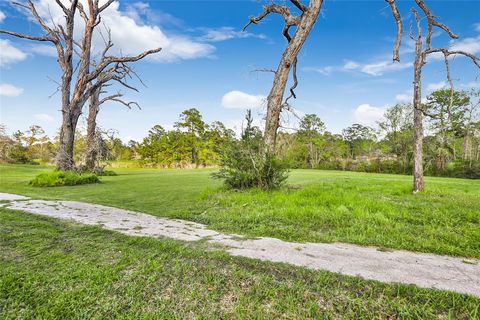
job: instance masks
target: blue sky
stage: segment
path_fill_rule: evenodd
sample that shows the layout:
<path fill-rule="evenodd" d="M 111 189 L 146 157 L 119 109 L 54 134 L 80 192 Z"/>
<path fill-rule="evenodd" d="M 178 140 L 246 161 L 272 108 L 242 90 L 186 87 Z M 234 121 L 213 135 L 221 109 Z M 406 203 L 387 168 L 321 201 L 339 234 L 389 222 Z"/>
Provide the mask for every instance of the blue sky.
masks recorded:
<path fill-rule="evenodd" d="M 153 125 L 158 124 L 170 129 L 182 110 L 193 107 L 199 108 L 207 122 L 220 120 L 230 127 L 240 127 L 246 108 L 252 108 L 259 121 L 264 111 L 263 97 L 267 95 L 272 81 L 272 74 L 253 72 L 257 68 L 275 68 L 285 47 L 285 41 L 281 34 L 282 22 L 280 17 L 271 15 L 258 25 L 251 25 L 247 33 L 240 32 L 250 16 L 261 12 L 262 1 L 120 1 L 106 12 L 104 22 L 111 28 L 116 50 L 130 54 L 160 46 L 164 48 L 163 52 L 134 65 L 147 87 L 136 84 L 141 93 L 125 92 L 128 99 L 137 101 L 143 108 L 130 110 L 115 104 L 104 104 L 99 116 L 100 125 L 105 129 L 116 128 L 123 140 L 141 139 Z M 322 14 L 299 56 L 297 100 L 291 102 L 299 114 L 316 113 L 323 119 L 330 131 L 337 132 L 356 121 L 371 126 L 380 118 L 385 108 L 399 102 L 409 101 L 411 97 L 412 69 L 412 44 L 408 39 L 408 27 L 413 0 L 398 2 L 406 25 L 400 63 L 393 64 L 391 52 L 395 33 L 395 25 L 387 3 L 382 0 L 358 1 L 340 1 L 326 0 Z M 50 136 L 58 130 L 61 118 L 58 94 L 51 96 L 55 91 L 60 74 L 51 46 L 0 35 L 0 42 L 0 122 L 6 125 L 10 132 L 36 124 L 43 126 Z M 438 1 L 425 1 L 440 19 L 460 35 L 460 39 L 453 43 L 443 34 L 436 31 L 433 46 L 453 46 L 480 55 L 480 1 Z M 40 29 L 22 12 L 12 8 L 8 2 L 0 1 L 0 28 L 40 35 Z M 479 72 L 469 60 L 458 57 L 452 62 L 452 73 L 457 88 L 480 87 Z M 446 79 L 443 62 L 432 57 L 424 70 L 424 93 L 442 87 Z M 38 10 L 56 17 L 54 0 L 37 0 Z M 295 126 L 294 116 L 287 117 L 285 127 Z"/>

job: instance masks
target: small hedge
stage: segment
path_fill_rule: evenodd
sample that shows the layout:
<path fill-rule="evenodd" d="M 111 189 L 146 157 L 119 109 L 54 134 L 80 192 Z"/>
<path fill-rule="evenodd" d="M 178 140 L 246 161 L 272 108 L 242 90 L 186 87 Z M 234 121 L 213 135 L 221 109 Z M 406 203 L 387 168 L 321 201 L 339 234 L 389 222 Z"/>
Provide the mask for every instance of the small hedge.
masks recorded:
<path fill-rule="evenodd" d="M 85 173 L 81 174 L 73 171 L 54 171 L 52 172 L 48 172 L 42 173 L 30 181 L 30 185 L 37 187 L 45 187 L 68 186 L 79 185 L 86 184 L 99 183 L 100 181 L 97 175 L 90 173 Z"/>
<path fill-rule="evenodd" d="M 101 170 L 97 172 L 94 173 L 98 176 L 117 176 L 117 173 L 111 170 Z"/>

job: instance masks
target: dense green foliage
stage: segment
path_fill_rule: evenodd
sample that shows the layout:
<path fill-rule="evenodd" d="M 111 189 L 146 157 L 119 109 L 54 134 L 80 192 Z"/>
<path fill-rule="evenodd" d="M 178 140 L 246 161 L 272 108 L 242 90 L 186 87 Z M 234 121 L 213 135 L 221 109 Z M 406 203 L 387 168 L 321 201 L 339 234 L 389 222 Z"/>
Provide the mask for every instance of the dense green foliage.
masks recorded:
<path fill-rule="evenodd" d="M 427 177 L 427 191 L 415 195 L 411 195 L 411 178 L 407 176 L 318 170 L 292 170 L 286 187 L 279 190 L 266 192 L 258 189 L 240 192 L 223 190 L 220 182 L 210 177 L 212 169 L 187 170 L 129 169 L 116 169 L 118 177 L 103 177 L 101 184 L 81 185 L 68 188 L 36 188 L 28 185 L 28 181 L 41 172 L 52 170 L 43 166 L 24 166 L 2 165 L 0 169 L 0 192 L 16 193 L 44 199 L 63 199 L 90 202 L 144 212 L 159 216 L 185 219 L 206 224 L 212 229 L 252 236 L 271 236 L 290 241 L 311 242 L 345 242 L 367 245 L 480 258 L 480 181 L 473 180 Z"/>
<path fill-rule="evenodd" d="M 70 171 L 63 171 L 58 170 L 51 172 L 47 172 L 41 173 L 34 178 L 30 181 L 30 185 L 37 187 L 45 187 L 68 186 L 80 185 L 84 184 L 99 183 L 100 181 L 98 177 L 93 173 L 81 173 Z"/>
<path fill-rule="evenodd" d="M 234 135 L 233 131 L 226 129 L 222 123 L 217 121 L 209 125 L 204 122 L 199 111 L 195 109 L 189 109 L 180 114 L 180 119 L 175 125 L 175 129 L 171 131 L 167 131 L 159 125 L 154 126 L 149 132 L 149 135 L 135 149 L 140 157 L 140 163 L 147 166 L 168 168 L 175 167 L 183 168 L 188 167 L 211 166 L 219 164 L 221 150 L 224 145 L 233 140 Z"/>
<path fill-rule="evenodd" d="M 97 139 L 100 168 L 112 161 L 120 161 L 134 166 L 168 168 L 192 168 L 218 166 L 237 168 L 229 172 L 223 171 L 225 178 L 230 177 L 226 185 L 258 185 L 251 179 L 253 172 L 239 167 L 240 162 L 253 163 L 260 161 L 253 169 L 269 176 L 271 169 L 281 163 L 289 168 L 311 168 L 383 173 L 411 174 L 413 165 L 413 107 L 409 104 L 398 104 L 386 110 L 383 119 L 377 123 L 377 129 L 356 123 L 337 134 L 328 132 L 319 116 L 314 114 L 307 114 L 300 121 L 296 132 L 279 131 L 277 142 L 277 155 L 271 163 L 262 157 L 256 159 L 242 141 L 243 135 L 235 138 L 235 133 L 220 122 L 206 123 L 197 109 L 188 109 L 181 113 L 172 130 L 165 130 L 160 124 L 153 127 L 141 142 L 130 141 L 126 145 L 116 135 L 116 131 L 99 132 Z M 465 92 L 455 92 L 451 101 L 451 90 L 440 90 L 434 92 L 428 97 L 424 106 L 426 135 L 424 141 L 424 170 L 426 175 L 451 177 L 480 178 L 480 144 L 479 91 Z M 32 126 L 27 132 L 15 132 L 11 137 L 6 135 L 4 127 L 0 127 L 0 161 L 12 163 L 53 162 L 57 142 L 48 140 L 39 126 Z M 77 132 L 75 146 L 76 163 L 80 165 L 86 148 L 85 137 Z M 240 156 L 243 161 L 225 160 L 230 152 L 231 157 Z M 235 153 L 232 147 L 241 149 Z M 243 176 L 234 172 L 244 172 Z"/>
<path fill-rule="evenodd" d="M 377 318 L 430 319 L 442 318 L 473 319 L 479 317 L 479 298 L 449 292 L 423 289 L 408 285 L 386 284 L 320 271 L 229 256 L 224 253 L 169 240 L 127 236 L 95 227 L 78 225 L 67 222 L 0 208 L 0 318 L 5 319 L 31 318 L 48 319 L 172 319 L 197 318 L 214 319 L 257 318 L 260 314 L 262 319 L 299 318 L 336 318 L 369 319 Z"/>
<path fill-rule="evenodd" d="M 221 167 L 219 171 L 214 173 L 212 177 L 223 180 L 226 186 L 231 189 L 245 189 L 257 187 L 266 190 L 270 190 L 280 188 L 284 183 L 288 177 L 286 167 L 273 155 L 264 153 L 262 134 L 258 128 L 252 125 L 253 119 L 249 109 L 246 118 L 246 126 L 239 140 L 233 140 L 224 146 L 220 163 Z"/>

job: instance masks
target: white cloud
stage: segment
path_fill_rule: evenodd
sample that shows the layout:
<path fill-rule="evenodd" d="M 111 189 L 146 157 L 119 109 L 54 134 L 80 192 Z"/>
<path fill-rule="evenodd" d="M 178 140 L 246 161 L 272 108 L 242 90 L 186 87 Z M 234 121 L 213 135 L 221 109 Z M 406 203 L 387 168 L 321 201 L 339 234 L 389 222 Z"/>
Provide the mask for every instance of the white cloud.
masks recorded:
<path fill-rule="evenodd" d="M 160 25 L 158 26 L 170 25 L 184 28 L 185 26 L 183 21 L 165 12 L 163 12 L 157 9 L 156 10 L 152 10 L 149 3 L 140 1 L 131 3 L 127 0 L 125 11 L 125 15 L 126 15 L 135 20 L 138 24 L 142 25 L 146 21 L 151 24 Z"/>
<path fill-rule="evenodd" d="M 15 97 L 16 97 L 22 94 L 24 90 L 23 88 L 20 88 L 10 84 L 5 83 L 1 83 L 3 84 L 0 84 L 0 96 Z"/>
<path fill-rule="evenodd" d="M 114 46 L 111 50 L 112 54 L 135 55 L 147 50 L 161 47 L 162 51 L 148 58 L 164 62 L 169 62 L 181 59 L 190 59 L 208 56 L 216 49 L 212 45 L 195 41 L 187 36 L 170 34 L 168 35 L 156 25 L 148 24 L 142 24 L 120 10 L 118 1 L 111 4 L 102 14 L 102 24 L 111 29 L 111 35 Z M 57 23 L 63 23 L 63 13 L 58 5 L 54 4 L 51 0 L 40 0 L 36 3 L 39 14 L 44 17 L 49 21 L 53 19 Z M 97 28 L 93 41 L 93 51 L 99 53 L 104 47 L 104 42 L 99 32 L 101 28 Z M 82 23 L 83 20 L 79 18 L 75 27 L 77 31 L 75 37 L 79 40 L 83 28 Z"/>
<path fill-rule="evenodd" d="M 412 67 L 413 63 L 409 62 L 405 63 L 394 62 L 389 60 L 383 60 L 376 62 L 366 64 L 362 64 L 351 60 L 347 60 L 343 65 L 339 66 L 328 66 L 320 68 L 316 68 L 308 67 L 303 69 L 306 71 L 312 71 L 320 73 L 324 75 L 328 75 L 336 71 L 348 72 L 357 71 L 373 76 L 380 76 L 388 72 L 397 71 Z"/>
<path fill-rule="evenodd" d="M 252 95 L 239 91 L 230 91 L 223 96 L 221 102 L 222 106 L 226 108 L 239 108 L 243 109 L 258 108 L 262 106 L 265 103 L 266 97 L 262 95 Z"/>
<path fill-rule="evenodd" d="M 9 40 L 5 39 L 0 39 L 0 67 L 6 66 L 6 65 L 20 61 L 26 59 L 27 55 L 23 52 L 14 46 L 13 46 Z"/>
<path fill-rule="evenodd" d="M 303 68 L 304 71 L 308 71 L 315 72 L 319 73 L 323 75 L 330 75 L 333 71 L 337 71 L 338 69 L 338 67 L 332 66 L 328 66 L 319 68 L 313 67 L 307 67 Z"/>
<path fill-rule="evenodd" d="M 465 84 L 461 84 L 461 87 L 469 89 L 473 89 L 480 88 L 480 82 L 476 81 L 472 81 L 470 82 Z"/>
<path fill-rule="evenodd" d="M 480 36 L 472 37 L 463 39 L 458 41 L 454 40 L 450 41 L 449 51 L 463 51 L 471 54 L 476 55 L 480 54 Z M 444 55 L 440 52 L 436 52 L 428 55 L 427 60 L 431 60 L 433 61 L 440 60 L 444 60 Z M 463 55 L 453 55 L 453 57 L 466 57 Z"/>
<path fill-rule="evenodd" d="M 357 69 L 360 65 L 357 63 L 353 61 L 349 60 L 347 61 L 346 61 L 343 67 L 343 69 L 348 70 L 352 70 Z"/>
<path fill-rule="evenodd" d="M 6 17 L 6 16 L 1 10 L 0 12 L 0 23 L 2 23 Z"/>
<path fill-rule="evenodd" d="M 54 45 L 42 44 L 31 44 L 29 47 L 29 53 L 33 53 L 51 57 L 57 57 L 57 51 Z"/>
<path fill-rule="evenodd" d="M 361 67 L 361 72 L 374 76 L 380 76 L 387 72 L 403 70 L 404 69 L 409 68 L 414 65 L 410 62 L 404 63 L 390 61 L 386 60 L 388 61 L 381 61 L 369 64 L 366 64 Z"/>
<path fill-rule="evenodd" d="M 246 32 L 238 31 L 231 27 L 223 27 L 216 29 L 206 28 L 202 30 L 206 33 L 199 39 L 204 41 L 215 42 L 228 40 L 236 38 L 252 38 L 252 37 L 261 39 L 265 39 L 267 37 L 262 34 L 255 34 Z"/>
<path fill-rule="evenodd" d="M 55 118 L 47 114 L 35 114 L 34 117 L 37 120 L 43 122 L 51 123 L 55 122 Z"/>
<path fill-rule="evenodd" d="M 395 97 L 396 101 L 403 103 L 412 103 L 413 99 L 413 91 L 414 90 L 410 89 L 404 93 L 398 94 Z"/>
<path fill-rule="evenodd" d="M 435 91 L 440 90 L 446 87 L 446 85 L 445 81 L 440 81 L 442 82 L 435 83 L 431 83 L 427 85 L 427 92 L 431 92 Z"/>
<path fill-rule="evenodd" d="M 384 108 L 375 107 L 368 104 L 362 104 L 357 107 L 353 112 L 353 119 L 354 123 L 359 123 L 365 125 L 372 126 L 376 124 L 376 122 L 382 120 L 385 112 Z"/>
<path fill-rule="evenodd" d="M 451 46 L 450 50 L 454 51 L 456 50 L 460 51 L 464 51 L 468 53 L 476 55 L 476 54 L 480 53 L 480 36 L 478 36 L 474 38 L 466 38 L 462 40 L 453 42 Z"/>
<path fill-rule="evenodd" d="M 477 23 L 476 23 L 473 25 L 474 29 L 476 32 L 480 32 L 480 22 L 479 22 Z"/>

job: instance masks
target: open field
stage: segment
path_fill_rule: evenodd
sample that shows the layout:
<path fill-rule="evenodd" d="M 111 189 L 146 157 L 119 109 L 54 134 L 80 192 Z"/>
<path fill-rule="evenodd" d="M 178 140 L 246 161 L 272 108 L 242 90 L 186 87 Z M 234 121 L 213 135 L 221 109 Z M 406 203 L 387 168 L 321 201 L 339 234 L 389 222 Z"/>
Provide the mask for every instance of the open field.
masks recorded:
<path fill-rule="evenodd" d="M 292 241 L 328 242 L 335 241 L 400 249 L 480 258 L 480 181 L 442 178 L 427 178 L 428 189 L 422 194 L 411 195 L 411 177 L 403 176 L 308 170 L 294 170 L 291 175 L 288 188 L 270 193 L 257 190 L 241 192 L 226 191 L 222 189 L 220 183 L 210 178 L 211 170 L 116 169 L 120 176 L 102 178 L 103 184 L 53 188 L 34 188 L 27 185 L 28 180 L 40 172 L 52 168 L 35 166 L 0 166 L 0 191 L 27 195 L 39 198 L 76 200 L 125 208 L 161 216 L 180 218 L 204 223 L 213 229 L 253 236 L 270 236 Z"/>
<path fill-rule="evenodd" d="M 479 298 L 435 290 L 419 289 L 413 286 L 381 283 L 319 271 L 313 271 L 282 264 L 276 264 L 229 256 L 219 251 L 204 251 L 201 244 L 187 244 L 170 240 L 131 237 L 93 227 L 81 226 L 67 222 L 0 208 L 0 315 L 1 319 L 18 318 L 66 319 L 145 318 L 257 318 L 259 314 L 266 319 L 291 318 L 329 318 L 371 319 L 375 318 L 432 319 L 442 318 L 475 319 L 479 314 Z"/>

